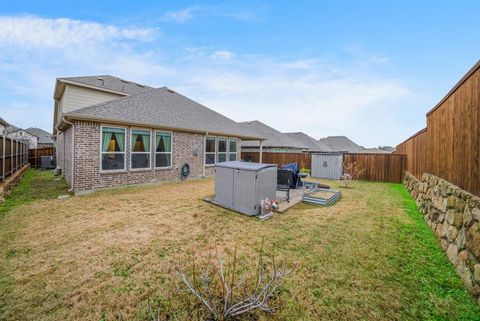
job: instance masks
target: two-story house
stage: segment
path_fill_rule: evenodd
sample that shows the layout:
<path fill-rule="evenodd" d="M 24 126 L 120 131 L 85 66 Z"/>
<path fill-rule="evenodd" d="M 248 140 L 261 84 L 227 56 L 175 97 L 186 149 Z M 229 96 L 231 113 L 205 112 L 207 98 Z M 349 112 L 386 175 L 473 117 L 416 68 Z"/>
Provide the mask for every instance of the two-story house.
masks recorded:
<path fill-rule="evenodd" d="M 200 177 L 212 174 L 215 163 L 240 159 L 240 140 L 262 140 L 262 137 L 234 121 L 166 87 L 156 88 L 110 76 L 98 76 L 57 78 L 54 93 L 54 134 L 57 150 L 57 164 L 73 191 L 79 192 L 121 185 L 137 184 L 179 179 L 187 177 Z"/>

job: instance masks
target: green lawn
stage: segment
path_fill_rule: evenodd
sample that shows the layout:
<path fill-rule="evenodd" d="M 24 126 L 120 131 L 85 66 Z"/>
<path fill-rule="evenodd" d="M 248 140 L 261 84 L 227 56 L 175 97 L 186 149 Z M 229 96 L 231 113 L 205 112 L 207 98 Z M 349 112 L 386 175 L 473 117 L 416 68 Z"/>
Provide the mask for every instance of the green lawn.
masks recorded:
<path fill-rule="evenodd" d="M 266 251 L 297 267 L 274 300 L 278 310 L 273 316 L 258 312 L 253 319 L 266 320 L 480 320 L 480 309 L 466 290 L 404 187 L 399 184 L 354 182 L 353 188 L 342 189 L 342 199 L 335 205 L 327 208 L 301 204 L 265 222 L 228 211 L 204 202 L 202 198 L 213 193 L 213 179 L 197 180 L 152 186 L 111 190 L 58 201 L 55 196 L 65 193 L 66 187 L 62 181 L 55 181 L 49 172 L 29 171 L 6 205 L 1 205 L 0 229 L 0 320 L 117 320 L 148 320 L 146 303 L 149 298 L 161 303 L 170 320 L 197 320 L 198 304 L 175 291 L 175 267 L 189 265 L 194 256 L 198 262 L 204 261 L 218 249 L 221 254 L 231 254 L 235 245 L 242 262 L 254 264 L 256 251 L 264 238 Z M 339 182 L 323 181 L 337 187 Z"/>
<path fill-rule="evenodd" d="M 24 175 L 21 180 L 12 193 L 4 202 L 0 204 L 0 216 L 21 205 L 44 199 L 53 199 L 63 194 L 67 194 L 68 187 L 63 178 L 54 177 L 52 171 L 44 171 L 32 169 L 29 169 Z"/>

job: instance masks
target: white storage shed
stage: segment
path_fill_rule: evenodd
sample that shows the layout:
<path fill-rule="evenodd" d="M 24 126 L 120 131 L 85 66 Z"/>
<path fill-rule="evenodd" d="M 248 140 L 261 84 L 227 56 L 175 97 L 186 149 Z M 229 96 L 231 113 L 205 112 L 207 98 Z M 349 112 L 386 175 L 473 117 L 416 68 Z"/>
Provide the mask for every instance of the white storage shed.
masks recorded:
<path fill-rule="evenodd" d="M 215 196 L 214 200 L 217 204 L 248 215 L 256 215 L 260 214 L 261 204 L 261 200 L 268 198 L 271 200 L 276 198 L 277 176 L 277 166 L 274 164 L 265 164 L 248 162 L 232 161 L 217 164 L 215 170 Z"/>

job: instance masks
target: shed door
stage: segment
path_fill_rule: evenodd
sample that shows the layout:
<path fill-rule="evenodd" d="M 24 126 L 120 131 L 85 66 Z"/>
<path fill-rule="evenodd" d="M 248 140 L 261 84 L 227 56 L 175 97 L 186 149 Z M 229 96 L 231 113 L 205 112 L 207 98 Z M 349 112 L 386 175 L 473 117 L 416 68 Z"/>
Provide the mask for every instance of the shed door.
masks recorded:
<path fill-rule="evenodd" d="M 215 200 L 218 201 L 227 206 L 233 206 L 233 200 L 234 180 L 233 176 L 234 170 L 230 168 L 216 167 L 215 172 Z"/>
<path fill-rule="evenodd" d="M 316 154 L 312 154 L 312 177 L 319 178 L 335 179 L 339 179 L 343 174 L 343 156 L 341 155 Z"/>
<path fill-rule="evenodd" d="M 234 207 L 239 210 L 253 215 L 256 213 L 255 204 L 255 194 L 256 172 L 254 171 L 239 170 L 235 169 L 234 171 L 234 188 L 233 199 Z"/>

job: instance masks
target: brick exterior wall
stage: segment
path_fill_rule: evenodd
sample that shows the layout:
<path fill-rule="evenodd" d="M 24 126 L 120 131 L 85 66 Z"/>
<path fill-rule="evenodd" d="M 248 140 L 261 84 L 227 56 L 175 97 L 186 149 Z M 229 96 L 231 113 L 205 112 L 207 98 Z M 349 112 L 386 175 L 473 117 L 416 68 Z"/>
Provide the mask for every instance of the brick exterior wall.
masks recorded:
<path fill-rule="evenodd" d="M 71 186 L 72 184 L 72 159 L 73 137 L 73 129 L 74 128 L 70 127 L 63 133 L 64 144 L 63 155 L 63 161 L 64 167 L 62 168 L 63 174 L 67 183 Z"/>
<path fill-rule="evenodd" d="M 144 128 L 152 131 L 151 155 L 152 169 L 130 169 L 130 128 L 126 128 L 125 147 L 126 151 L 126 170 L 114 172 L 100 172 L 101 124 L 92 122 L 75 121 L 75 153 L 74 188 L 75 192 L 117 186 L 158 182 L 163 181 L 179 180 L 181 166 L 185 163 L 190 164 L 190 178 L 203 177 L 204 171 L 204 134 L 174 131 L 172 135 L 172 167 L 167 169 L 154 169 L 155 151 L 156 142 L 154 133 L 155 129 Z M 65 131 L 65 146 L 64 175 L 68 175 L 67 151 L 72 144 Z M 214 167 L 206 167 L 205 172 L 206 177 L 214 174 Z M 240 159 L 240 139 L 237 141 L 237 159 Z"/>

